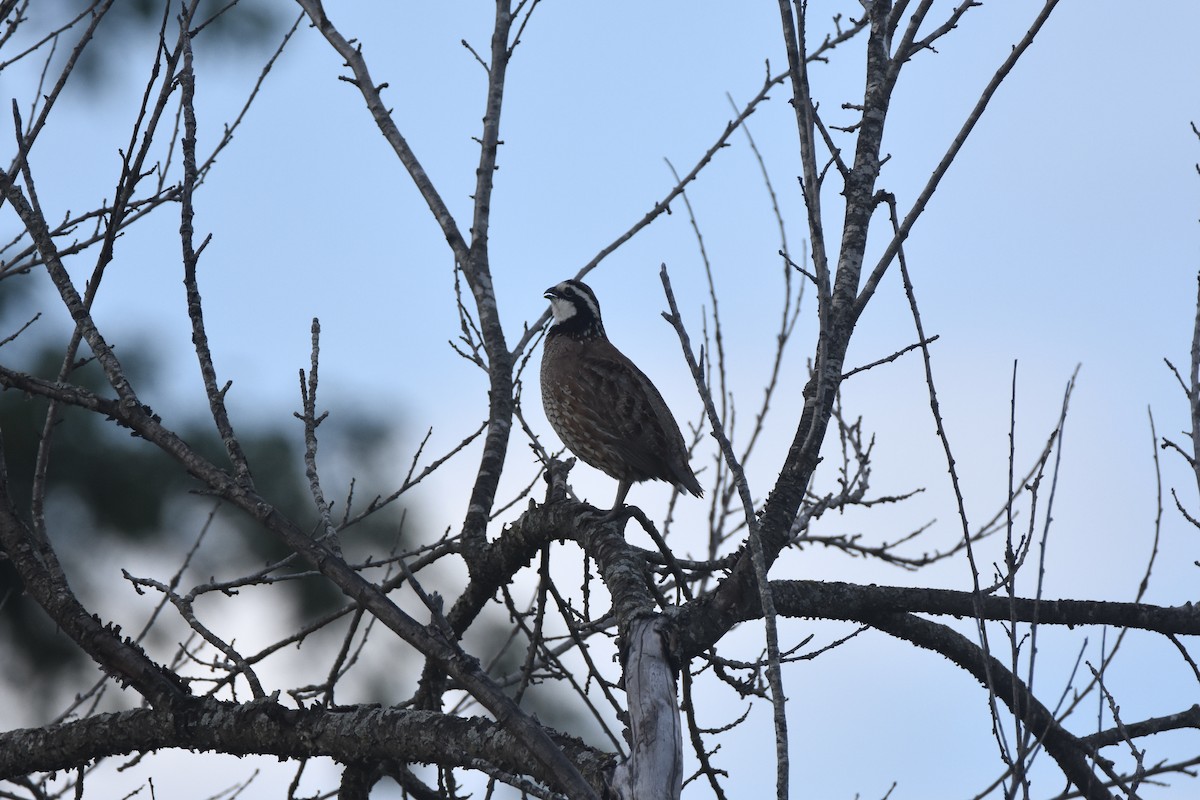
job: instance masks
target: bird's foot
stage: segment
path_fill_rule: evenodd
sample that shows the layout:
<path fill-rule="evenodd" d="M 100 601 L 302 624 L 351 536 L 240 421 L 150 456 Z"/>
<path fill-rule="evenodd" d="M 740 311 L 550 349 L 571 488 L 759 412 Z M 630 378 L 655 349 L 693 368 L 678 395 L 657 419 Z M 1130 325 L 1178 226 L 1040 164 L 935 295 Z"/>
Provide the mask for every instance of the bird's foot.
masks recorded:
<path fill-rule="evenodd" d="M 622 525 L 637 513 L 637 509 L 633 506 L 619 504 L 606 511 L 599 511 L 599 521 L 602 525 L 614 522 L 620 522 Z"/>

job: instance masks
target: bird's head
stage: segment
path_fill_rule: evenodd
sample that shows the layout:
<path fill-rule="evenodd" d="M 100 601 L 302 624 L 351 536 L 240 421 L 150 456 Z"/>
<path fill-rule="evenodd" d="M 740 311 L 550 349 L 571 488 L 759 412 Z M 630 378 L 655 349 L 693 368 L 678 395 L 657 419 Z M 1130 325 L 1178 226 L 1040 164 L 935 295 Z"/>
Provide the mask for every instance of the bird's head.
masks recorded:
<path fill-rule="evenodd" d="M 555 331 L 580 337 L 601 336 L 605 335 L 601 317 L 599 303 L 590 287 L 578 280 L 568 279 L 546 290 L 544 295 L 550 302 Z"/>

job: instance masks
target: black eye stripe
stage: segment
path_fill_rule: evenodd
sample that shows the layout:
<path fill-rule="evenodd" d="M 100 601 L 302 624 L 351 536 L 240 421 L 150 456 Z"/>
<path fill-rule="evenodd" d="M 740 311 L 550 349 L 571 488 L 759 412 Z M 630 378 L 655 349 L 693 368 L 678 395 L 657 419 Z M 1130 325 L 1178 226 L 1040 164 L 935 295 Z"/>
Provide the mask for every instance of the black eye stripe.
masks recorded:
<path fill-rule="evenodd" d="M 586 311 L 594 318 L 599 320 L 601 315 L 598 300 L 590 288 L 580 282 L 572 280 L 565 282 L 572 300 L 581 311 Z"/>
<path fill-rule="evenodd" d="M 571 302 L 576 308 L 579 313 L 599 321 L 601 317 L 599 304 L 594 293 L 587 285 L 572 279 L 563 282 L 557 286 L 556 290 L 562 298 Z"/>
<path fill-rule="evenodd" d="M 601 319 L 599 303 L 594 292 L 583 282 L 573 279 L 568 279 L 557 284 L 548 291 L 547 296 L 559 303 L 555 316 L 556 323 L 554 329 L 557 335 L 568 335 L 576 338 L 597 337 L 605 337 L 603 324 Z"/>

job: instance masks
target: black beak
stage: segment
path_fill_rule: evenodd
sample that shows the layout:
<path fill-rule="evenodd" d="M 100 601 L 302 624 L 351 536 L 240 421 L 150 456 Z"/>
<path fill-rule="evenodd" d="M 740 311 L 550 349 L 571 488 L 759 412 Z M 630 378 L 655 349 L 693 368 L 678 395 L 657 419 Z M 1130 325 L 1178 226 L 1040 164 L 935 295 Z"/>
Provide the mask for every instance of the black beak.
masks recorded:
<path fill-rule="evenodd" d="M 551 287 L 544 291 L 544 298 L 549 300 L 558 299 L 560 295 L 555 291 L 555 287 Z"/>

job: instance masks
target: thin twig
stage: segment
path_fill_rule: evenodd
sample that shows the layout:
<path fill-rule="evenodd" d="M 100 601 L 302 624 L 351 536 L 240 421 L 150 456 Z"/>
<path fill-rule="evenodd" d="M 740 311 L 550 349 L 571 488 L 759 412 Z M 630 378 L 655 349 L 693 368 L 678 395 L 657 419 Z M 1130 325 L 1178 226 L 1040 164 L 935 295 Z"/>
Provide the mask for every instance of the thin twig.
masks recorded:
<path fill-rule="evenodd" d="M 786 73 L 772 77 L 768 75 L 758 93 L 746 103 L 740 114 L 728 123 L 713 145 L 704 153 L 690 171 L 658 201 L 641 218 L 602 249 L 588 262 L 576 272 L 575 279 L 581 279 L 597 267 L 600 263 L 662 214 L 670 212 L 670 205 L 699 175 L 719 151 L 726 147 L 729 138 L 756 109 L 760 104 L 768 99 L 772 89 L 786 79 Z M 512 355 L 517 356 L 526 349 L 536 334 L 550 319 L 548 309 L 531 325 L 527 325 L 524 333 L 513 348 Z"/>
<path fill-rule="evenodd" d="M 693 354 L 672 289 L 665 263 L 660 268 L 660 276 L 671 312 L 664 315 L 676 330 L 681 346 L 708 415 L 711 430 L 718 443 L 742 501 L 765 627 L 768 658 L 767 674 L 770 686 L 775 728 L 780 791 L 786 790 L 787 783 L 785 775 L 788 761 L 788 740 L 786 710 L 786 698 L 783 687 L 776 614 L 767 574 L 767 562 L 759 533 L 759 526 L 746 476 L 724 431 L 711 394 Z"/>
<path fill-rule="evenodd" d="M 319 320 L 314 317 L 311 326 L 311 344 L 310 369 L 307 379 L 303 370 L 298 371 L 303 412 L 293 415 L 303 423 L 305 447 L 304 458 L 306 476 L 311 494 L 319 516 L 322 534 L 331 550 L 340 557 L 341 549 L 337 528 L 333 523 L 331 507 L 324 494 L 320 481 L 316 460 L 318 445 L 316 430 L 328 416 L 328 411 L 317 415 L 317 404 L 320 326 Z"/>
<path fill-rule="evenodd" d="M 212 418 L 224 445 L 238 481 L 248 487 L 253 487 L 253 482 L 248 461 L 234 430 L 224 401 L 230 384 L 218 388 L 215 368 L 206 330 L 197 274 L 199 256 L 208 242 L 208 237 L 197 249 L 193 244 L 193 198 L 198 172 L 196 157 L 196 138 L 197 124 L 194 106 L 195 79 L 190 35 L 186 32 L 192 18 L 190 14 L 181 21 L 182 34 L 183 67 L 180 77 L 184 125 L 182 144 L 184 175 L 180 192 L 181 207 L 180 237 L 183 251 L 184 283 L 186 291 L 188 315 L 192 325 L 192 338 Z"/>
<path fill-rule="evenodd" d="M 938 340 L 941 335 L 935 335 L 929 338 L 902 348 L 888 356 L 853 369 L 843 374 L 842 379 L 844 381 L 848 378 L 858 373 L 863 372 L 886 363 L 891 363 L 901 356 L 916 349 L 922 348 Z"/>

